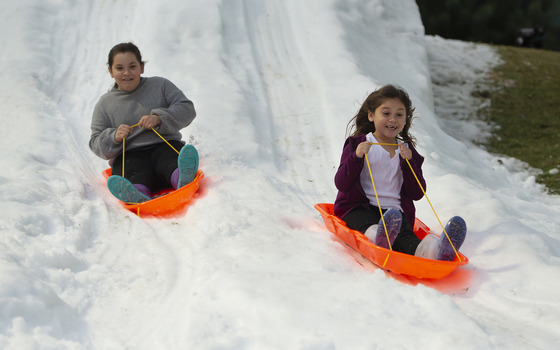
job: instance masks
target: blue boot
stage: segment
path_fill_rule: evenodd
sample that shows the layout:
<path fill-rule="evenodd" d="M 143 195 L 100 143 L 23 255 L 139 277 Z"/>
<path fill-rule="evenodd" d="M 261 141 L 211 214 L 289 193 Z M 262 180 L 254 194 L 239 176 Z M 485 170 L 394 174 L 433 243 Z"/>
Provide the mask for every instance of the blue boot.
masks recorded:
<path fill-rule="evenodd" d="M 383 220 L 380 220 L 378 226 L 376 235 L 373 243 L 376 245 L 389 250 L 389 245 L 387 241 L 387 235 L 388 235 L 392 247 L 393 243 L 400 231 L 401 226 L 402 222 L 402 215 L 399 210 L 395 209 L 389 209 L 384 213 L 383 218 L 385 222 L 387 229 L 387 234 L 385 233 L 385 229 L 383 224 Z"/>
<path fill-rule="evenodd" d="M 120 176 L 113 175 L 108 178 L 107 183 L 108 188 L 113 195 L 118 199 L 123 202 L 128 203 L 141 203 L 152 199 L 138 190 L 131 182 L 124 178 Z"/>
<path fill-rule="evenodd" d="M 188 184 L 194 180 L 196 176 L 199 164 L 199 159 L 198 154 L 194 146 L 190 145 L 185 145 L 181 150 L 178 159 L 179 180 L 176 188 L 180 188 Z"/>
<path fill-rule="evenodd" d="M 465 239 L 467 230 L 466 223 L 460 216 L 456 216 L 451 218 L 445 227 L 445 231 L 449 237 L 448 240 L 444 232 L 440 238 L 439 249 L 437 257 L 437 260 L 448 261 L 453 261 L 456 255 L 454 250 L 458 252 Z M 454 245 L 452 246 L 449 240 L 449 238 Z"/>

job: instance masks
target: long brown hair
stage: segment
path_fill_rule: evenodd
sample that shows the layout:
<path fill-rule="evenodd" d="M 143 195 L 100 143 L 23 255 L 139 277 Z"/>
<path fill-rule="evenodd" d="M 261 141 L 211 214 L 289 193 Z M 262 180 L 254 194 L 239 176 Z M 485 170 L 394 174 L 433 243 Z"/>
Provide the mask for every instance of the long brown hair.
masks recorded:
<path fill-rule="evenodd" d="M 416 142 L 415 138 L 410 135 L 409 131 L 414 117 L 413 114 L 415 110 L 407 93 L 401 88 L 391 85 L 385 85 L 375 91 L 368 96 L 360 108 L 358 112 L 349 122 L 347 126 L 347 134 L 350 133 L 354 136 L 375 132 L 375 126 L 368 118 L 368 112 L 375 113 L 375 110 L 388 99 L 396 98 L 400 100 L 405 107 L 406 113 L 406 120 L 405 125 L 399 136 L 402 141 L 409 143 L 415 146 Z"/>

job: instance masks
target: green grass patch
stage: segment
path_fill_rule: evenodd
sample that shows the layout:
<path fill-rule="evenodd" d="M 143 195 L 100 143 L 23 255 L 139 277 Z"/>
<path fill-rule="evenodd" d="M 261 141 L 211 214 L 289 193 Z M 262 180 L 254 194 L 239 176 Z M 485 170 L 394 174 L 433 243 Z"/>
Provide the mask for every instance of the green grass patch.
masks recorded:
<path fill-rule="evenodd" d="M 528 163 L 532 167 L 543 170 L 542 174 L 538 176 L 537 181 L 547 186 L 551 193 L 560 194 L 560 52 L 503 46 L 498 46 L 498 51 L 504 63 L 497 67 L 492 74 L 497 88 L 490 92 L 491 106 L 485 113 L 485 117 L 492 123 L 499 126 L 493 133 L 493 137 L 486 143 L 489 151 L 513 157 Z"/>

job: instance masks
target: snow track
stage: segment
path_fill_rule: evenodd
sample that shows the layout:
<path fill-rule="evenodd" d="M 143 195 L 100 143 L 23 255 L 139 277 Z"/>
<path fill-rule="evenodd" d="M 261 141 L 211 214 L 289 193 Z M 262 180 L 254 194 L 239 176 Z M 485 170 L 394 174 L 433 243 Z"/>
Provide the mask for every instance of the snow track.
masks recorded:
<path fill-rule="evenodd" d="M 296 1 L 280 2 L 240 2 L 224 2 L 222 9 L 223 20 L 224 63 L 235 79 L 243 97 L 242 108 L 238 111 L 240 118 L 250 118 L 247 124 L 252 125 L 258 151 L 257 156 L 264 160 L 270 160 L 270 168 L 261 163 L 268 172 L 275 173 L 301 189 L 309 188 L 310 192 L 316 192 L 317 186 L 311 186 L 317 181 L 331 181 L 332 177 L 325 177 L 325 165 L 333 162 L 330 143 L 326 142 L 333 132 L 329 127 L 334 116 L 324 108 L 324 104 L 317 101 L 326 101 L 331 95 L 324 77 L 322 60 L 329 60 L 326 56 L 319 56 L 305 48 L 310 45 L 305 31 L 300 28 L 304 18 L 311 18 L 329 4 L 305 4 Z M 332 167 L 326 174 L 333 175 Z M 337 133 L 342 140 L 344 134 Z M 314 19 L 315 24 L 321 20 Z"/>

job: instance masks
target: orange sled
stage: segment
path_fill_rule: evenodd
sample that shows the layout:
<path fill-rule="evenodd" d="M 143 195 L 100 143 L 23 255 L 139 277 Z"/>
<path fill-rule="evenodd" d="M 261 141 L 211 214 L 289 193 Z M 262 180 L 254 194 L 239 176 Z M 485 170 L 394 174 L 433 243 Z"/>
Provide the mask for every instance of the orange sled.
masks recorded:
<path fill-rule="evenodd" d="M 176 190 L 174 189 L 167 189 L 155 194 L 156 197 L 148 201 L 136 204 L 129 204 L 119 201 L 123 207 L 133 212 L 139 216 L 164 216 L 166 217 L 178 215 L 186 205 L 192 198 L 199 188 L 199 181 L 204 177 L 204 173 L 200 170 L 198 170 L 195 179 L 190 183 Z M 105 179 L 111 176 L 111 168 L 104 170 L 102 173 Z"/>
<path fill-rule="evenodd" d="M 370 242 L 368 238 L 360 232 L 349 229 L 343 221 L 334 215 L 333 210 L 334 205 L 327 203 L 321 203 L 314 206 L 321 214 L 327 228 L 339 238 L 370 261 L 385 270 L 394 273 L 410 276 L 421 279 L 440 279 L 447 276 L 460 266 L 468 264 L 468 258 L 459 252 L 460 260 L 456 257 L 454 261 L 442 261 L 422 258 L 394 251 L 379 247 Z M 413 232 L 422 240 L 427 234 L 431 233 L 429 228 L 416 217 Z"/>

